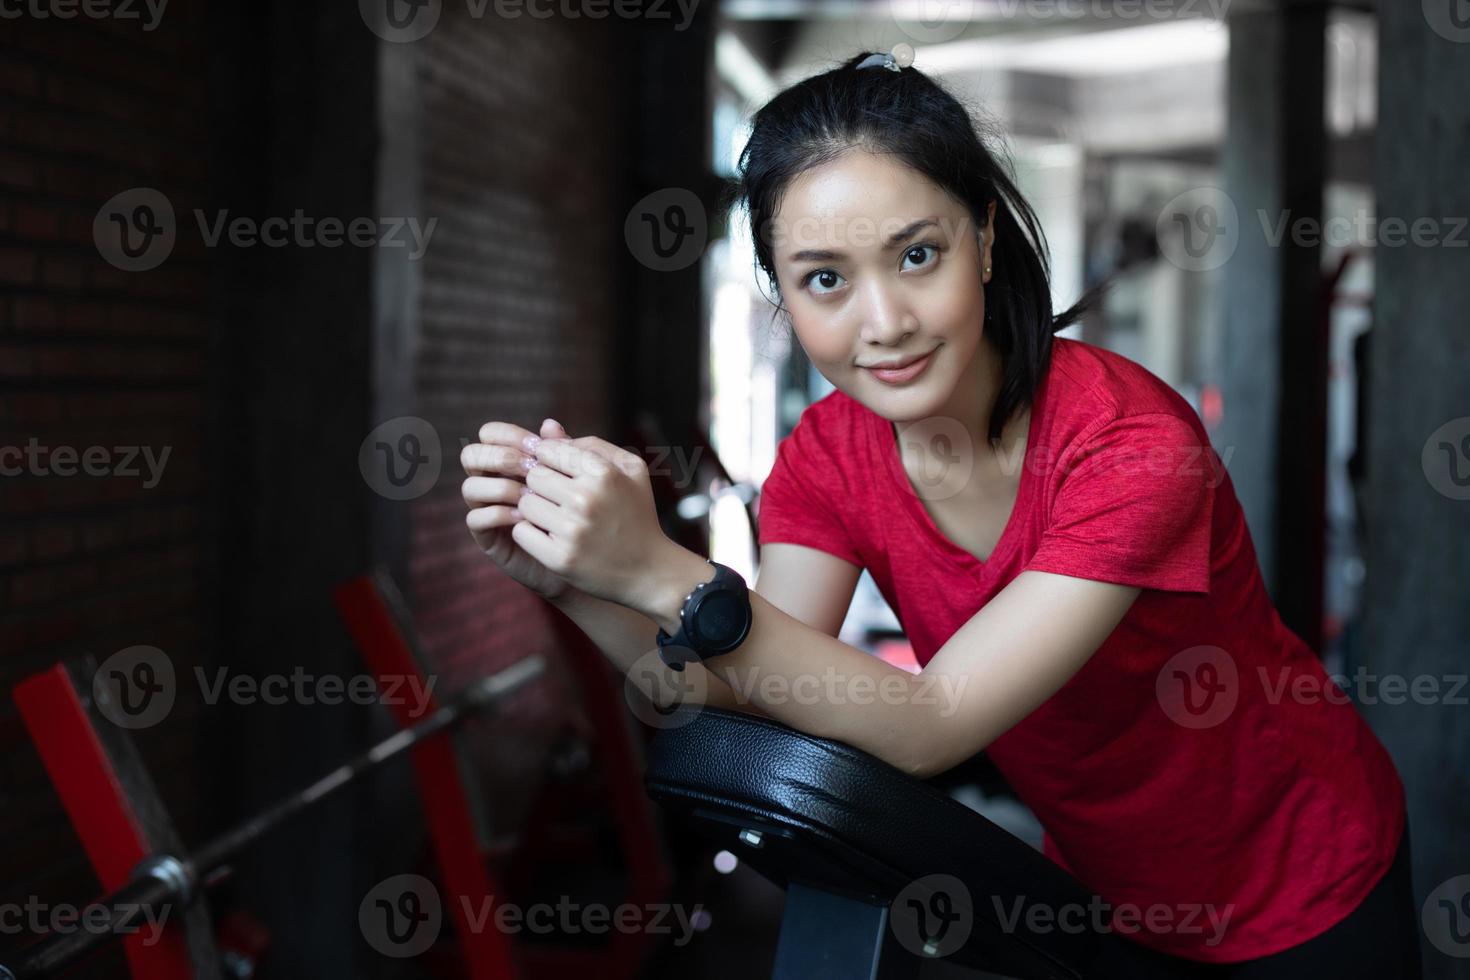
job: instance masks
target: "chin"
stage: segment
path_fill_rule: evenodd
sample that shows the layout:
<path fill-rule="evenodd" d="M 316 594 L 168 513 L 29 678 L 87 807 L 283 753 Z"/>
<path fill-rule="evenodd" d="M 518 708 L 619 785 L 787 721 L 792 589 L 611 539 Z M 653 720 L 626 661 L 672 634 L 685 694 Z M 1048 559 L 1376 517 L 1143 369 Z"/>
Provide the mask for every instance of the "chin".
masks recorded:
<path fill-rule="evenodd" d="M 880 416 L 891 422 L 898 423 L 912 422 L 931 418 L 940 413 L 948 398 L 951 379 L 931 377 L 920 378 L 914 385 L 898 388 L 890 388 L 873 378 L 864 376 L 858 379 L 862 394 L 849 390 L 849 394 Z"/>

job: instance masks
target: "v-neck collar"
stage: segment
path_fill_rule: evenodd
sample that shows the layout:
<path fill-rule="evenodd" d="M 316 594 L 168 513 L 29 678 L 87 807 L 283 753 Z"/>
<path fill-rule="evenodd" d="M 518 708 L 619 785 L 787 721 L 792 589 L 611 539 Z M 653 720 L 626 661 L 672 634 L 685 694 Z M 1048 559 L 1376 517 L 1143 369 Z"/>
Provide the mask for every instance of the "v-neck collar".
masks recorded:
<path fill-rule="evenodd" d="M 984 578 L 992 568 L 1000 567 L 1014 546 L 1025 518 L 1034 479 L 1029 461 L 1045 406 L 1044 400 L 1050 379 L 1052 362 L 1055 355 L 1054 349 L 1046 372 L 1033 397 L 1025 447 L 1022 457 L 1022 472 L 1015 499 L 1005 526 L 989 556 L 984 561 L 944 535 L 927 510 L 904 468 L 898 443 L 891 422 L 875 412 L 868 411 L 884 466 L 911 524 L 953 568 L 977 578 Z"/>

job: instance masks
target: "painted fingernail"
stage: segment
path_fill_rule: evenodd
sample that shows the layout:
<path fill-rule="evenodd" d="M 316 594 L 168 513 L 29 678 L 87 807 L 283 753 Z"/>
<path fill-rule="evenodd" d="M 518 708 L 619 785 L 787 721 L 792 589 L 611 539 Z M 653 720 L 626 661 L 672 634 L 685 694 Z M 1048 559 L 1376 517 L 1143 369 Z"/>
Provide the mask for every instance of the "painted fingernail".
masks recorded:
<path fill-rule="evenodd" d="M 521 468 L 528 472 L 533 468 L 538 465 L 539 461 L 534 458 L 523 458 L 521 461 Z"/>
<path fill-rule="evenodd" d="M 533 435 L 529 435 L 523 441 L 523 446 L 527 452 L 534 452 L 541 440 L 539 436 Z"/>
<path fill-rule="evenodd" d="M 523 519 L 520 511 L 516 508 L 511 508 L 510 515 L 514 521 L 519 521 Z"/>
<path fill-rule="evenodd" d="M 522 497 L 532 492 L 530 488 L 525 485 L 521 485 L 519 489 L 519 495 Z"/>

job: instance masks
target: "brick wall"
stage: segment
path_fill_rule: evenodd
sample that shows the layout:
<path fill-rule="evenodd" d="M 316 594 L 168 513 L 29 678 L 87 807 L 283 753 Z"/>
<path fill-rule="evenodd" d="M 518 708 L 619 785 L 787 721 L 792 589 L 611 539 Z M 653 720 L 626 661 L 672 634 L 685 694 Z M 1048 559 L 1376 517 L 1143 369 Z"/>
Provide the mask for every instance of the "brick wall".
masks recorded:
<path fill-rule="evenodd" d="M 613 370 L 620 357 L 619 273 L 627 259 L 621 243 L 627 149 L 621 121 L 627 101 L 615 31 L 605 26 L 530 19 L 471 18 L 465 9 L 446 4 L 444 19 L 424 42 L 419 63 L 421 211 L 440 220 L 423 266 L 414 385 L 418 413 L 436 425 L 445 446 L 446 471 L 434 490 L 413 503 L 409 593 L 430 660 L 448 676 L 478 676 L 538 651 L 558 663 L 543 602 L 507 578 L 476 548 L 465 526 L 458 447 L 490 419 L 512 421 L 535 431 L 543 417 L 555 416 L 574 433 L 613 437 Z M 512 829 L 543 766 L 546 742 L 571 707 L 544 685 L 539 706 L 519 705 L 517 737 L 477 741 L 475 753 L 498 831 Z"/>
<path fill-rule="evenodd" d="M 613 21 L 474 18 L 468 5 L 446 3 L 435 31 L 406 47 L 377 42 L 362 26 L 355 4 L 261 4 L 169 7 L 158 30 L 93 20 L 0 20 L 0 446 L 143 446 L 171 452 L 157 487 L 134 477 L 0 477 L 0 691 L 65 655 L 149 644 L 165 649 L 179 671 L 226 666 L 238 673 L 353 673 L 359 665 L 329 600 L 332 586 L 379 558 L 398 571 L 441 691 L 537 651 L 553 659 L 552 680 L 469 742 L 494 833 L 514 832 L 544 773 L 551 738 L 574 713 L 544 604 L 500 575 L 465 530 L 457 449 L 491 418 L 534 427 L 553 414 L 573 431 L 626 441 L 631 410 L 699 387 L 686 352 L 697 323 L 697 269 L 673 276 L 636 268 L 621 237 L 630 204 L 655 187 L 685 184 L 703 130 L 671 131 L 639 106 L 700 97 L 686 78 L 664 93 L 669 45 L 696 42 Z M 350 915 L 367 884 L 418 867 L 422 825 L 404 766 L 324 804 L 242 864 L 233 899 L 268 920 L 278 961 L 314 974 L 375 975 L 392 966 L 364 946 Z M 168 721 L 135 738 L 185 841 L 197 842 L 384 734 L 384 712 L 295 706 L 201 708 L 189 683 Z M 0 703 L 0 900 L 85 901 L 96 887 L 7 695 Z M 426 256 L 409 271 L 388 251 L 204 248 L 193 222 L 194 208 L 264 217 L 302 208 L 316 215 L 416 215 L 439 220 Z M 357 447 L 373 425 L 407 411 L 431 421 L 444 443 L 444 470 L 431 492 L 408 503 L 377 498 L 357 471 Z M 102 202 L 134 186 L 162 190 L 177 214 L 178 242 L 168 260 L 151 272 L 123 273 L 101 258 L 91 232 Z M 402 65 L 413 65 L 407 113 L 399 102 Z"/>
<path fill-rule="evenodd" d="M 155 30 L 144 31 L 139 21 L 6 19 L 0 29 L 0 447 L 38 446 L 36 466 L 11 456 L 3 461 L 25 472 L 0 477 L 0 691 L 0 842 L 0 901 L 84 901 L 96 887 L 8 695 L 15 682 L 66 655 L 89 652 L 102 659 L 121 648 L 141 643 L 161 647 L 181 670 L 191 667 L 208 627 L 201 606 L 199 530 L 207 491 L 200 456 L 204 378 L 208 369 L 203 257 L 184 241 L 158 269 L 126 273 L 105 262 L 93 242 L 93 218 L 109 197 L 135 186 L 163 190 L 181 215 L 198 204 L 207 181 L 200 144 L 205 129 L 200 7 L 172 4 Z M 184 697 L 165 724 L 137 738 L 177 821 L 189 829 L 200 819 L 201 796 L 194 788 L 197 706 Z M 66 447 L 80 454 L 90 447 L 141 447 L 169 453 L 156 486 L 146 487 L 147 475 L 60 476 L 48 471 L 68 465 L 48 452 Z"/>

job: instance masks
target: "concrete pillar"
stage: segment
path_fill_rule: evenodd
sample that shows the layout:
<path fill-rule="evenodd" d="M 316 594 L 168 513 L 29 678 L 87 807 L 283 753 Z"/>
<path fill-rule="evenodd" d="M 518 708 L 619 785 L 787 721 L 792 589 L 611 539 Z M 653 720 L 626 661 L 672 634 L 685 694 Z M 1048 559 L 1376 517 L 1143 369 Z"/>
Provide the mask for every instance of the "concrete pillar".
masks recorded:
<path fill-rule="evenodd" d="M 1281 33 L 1277 15 L 1270 11 L 1232 14 L 1229 19 L 1230 41 L 1227 80 L 1227 124 L 1222 159 L 1223 190 L 1236 208 L 1235 220 L 1242 233 L 1223 273 L 1224 320 L 1222 377 L 1224 415 L 1214 440 L 1218 451 L 1234 450 L 1229 465 L 1231 479 L 1242 504 L 1268 586 L 1272 585 L 1276 518 L 1273 493 L 1276 471 L 1277 414 L 1279 403 L 1279 307 L 1281 291 L 1277 257 L 1262 236 L 1249 233 L 1255 212 L 1279 213 L 1281 206 L 1279 175 L 1281 167 L 1279 73 L 1272 68 L 1280 62 Z"/>
<path fill-rule="evenodd" d="M 1216 438 L 1217 450 L 1232 449 L 1231 476 L 1244 507 L 1267 584 L 1285 622 L 1311 644 L 1320 648 L 1325 431 L 1326 346 L 1321 315 L 1320 248 L 1312 238 L 1302 243 L 1274 234 L 1283 222 L 1321 221 L 1326 149 L 1323 96 L 1325 4 L 1303 1 L 1264 11 L 1232 13 L 1227 89 L 1227 129 L 1222 164 L 1226 209 L 1220 220 L 1235 223 L 1238 239 L 1224 266 L 1224 418 Z"/>
<path fill-rule="evenodd" d="M 1456 705 L 1445 696 L 1470 669 L 1470 498 L 1465 479 L 1470 460 L 1464 440 L 1470 433 L 1470 232 L 1456 226 L 1470 214 L 1470 185 L 1464 178 L 1470 156 L 1470 24 L 1455 24 L 1453 4 L 1380 4 L 1379 124 L 1376 136 L 1377 284 L 1367 411 L 1365 668 L 1376 674 L 1437 681 L 1439 695 L 1426 704 L 1411 696 L 1398 705 L 1381 700 L 1362 709 L 1393 754 L 1407 786 L 1413 840 L 1416 901 L 1452 877 L 1470 874 L 1470 716 L 1462 688 Z M 1427 979 L 1463 977 L 1467 960 L 1442 953 L 1431 937 L 1425 948 Z M 1390 245 L 1391 222 L 1426 221 L 1422 245 L 1405 235 Z M 1443 927 L 1446 910 L 1430 909 Z"/>

